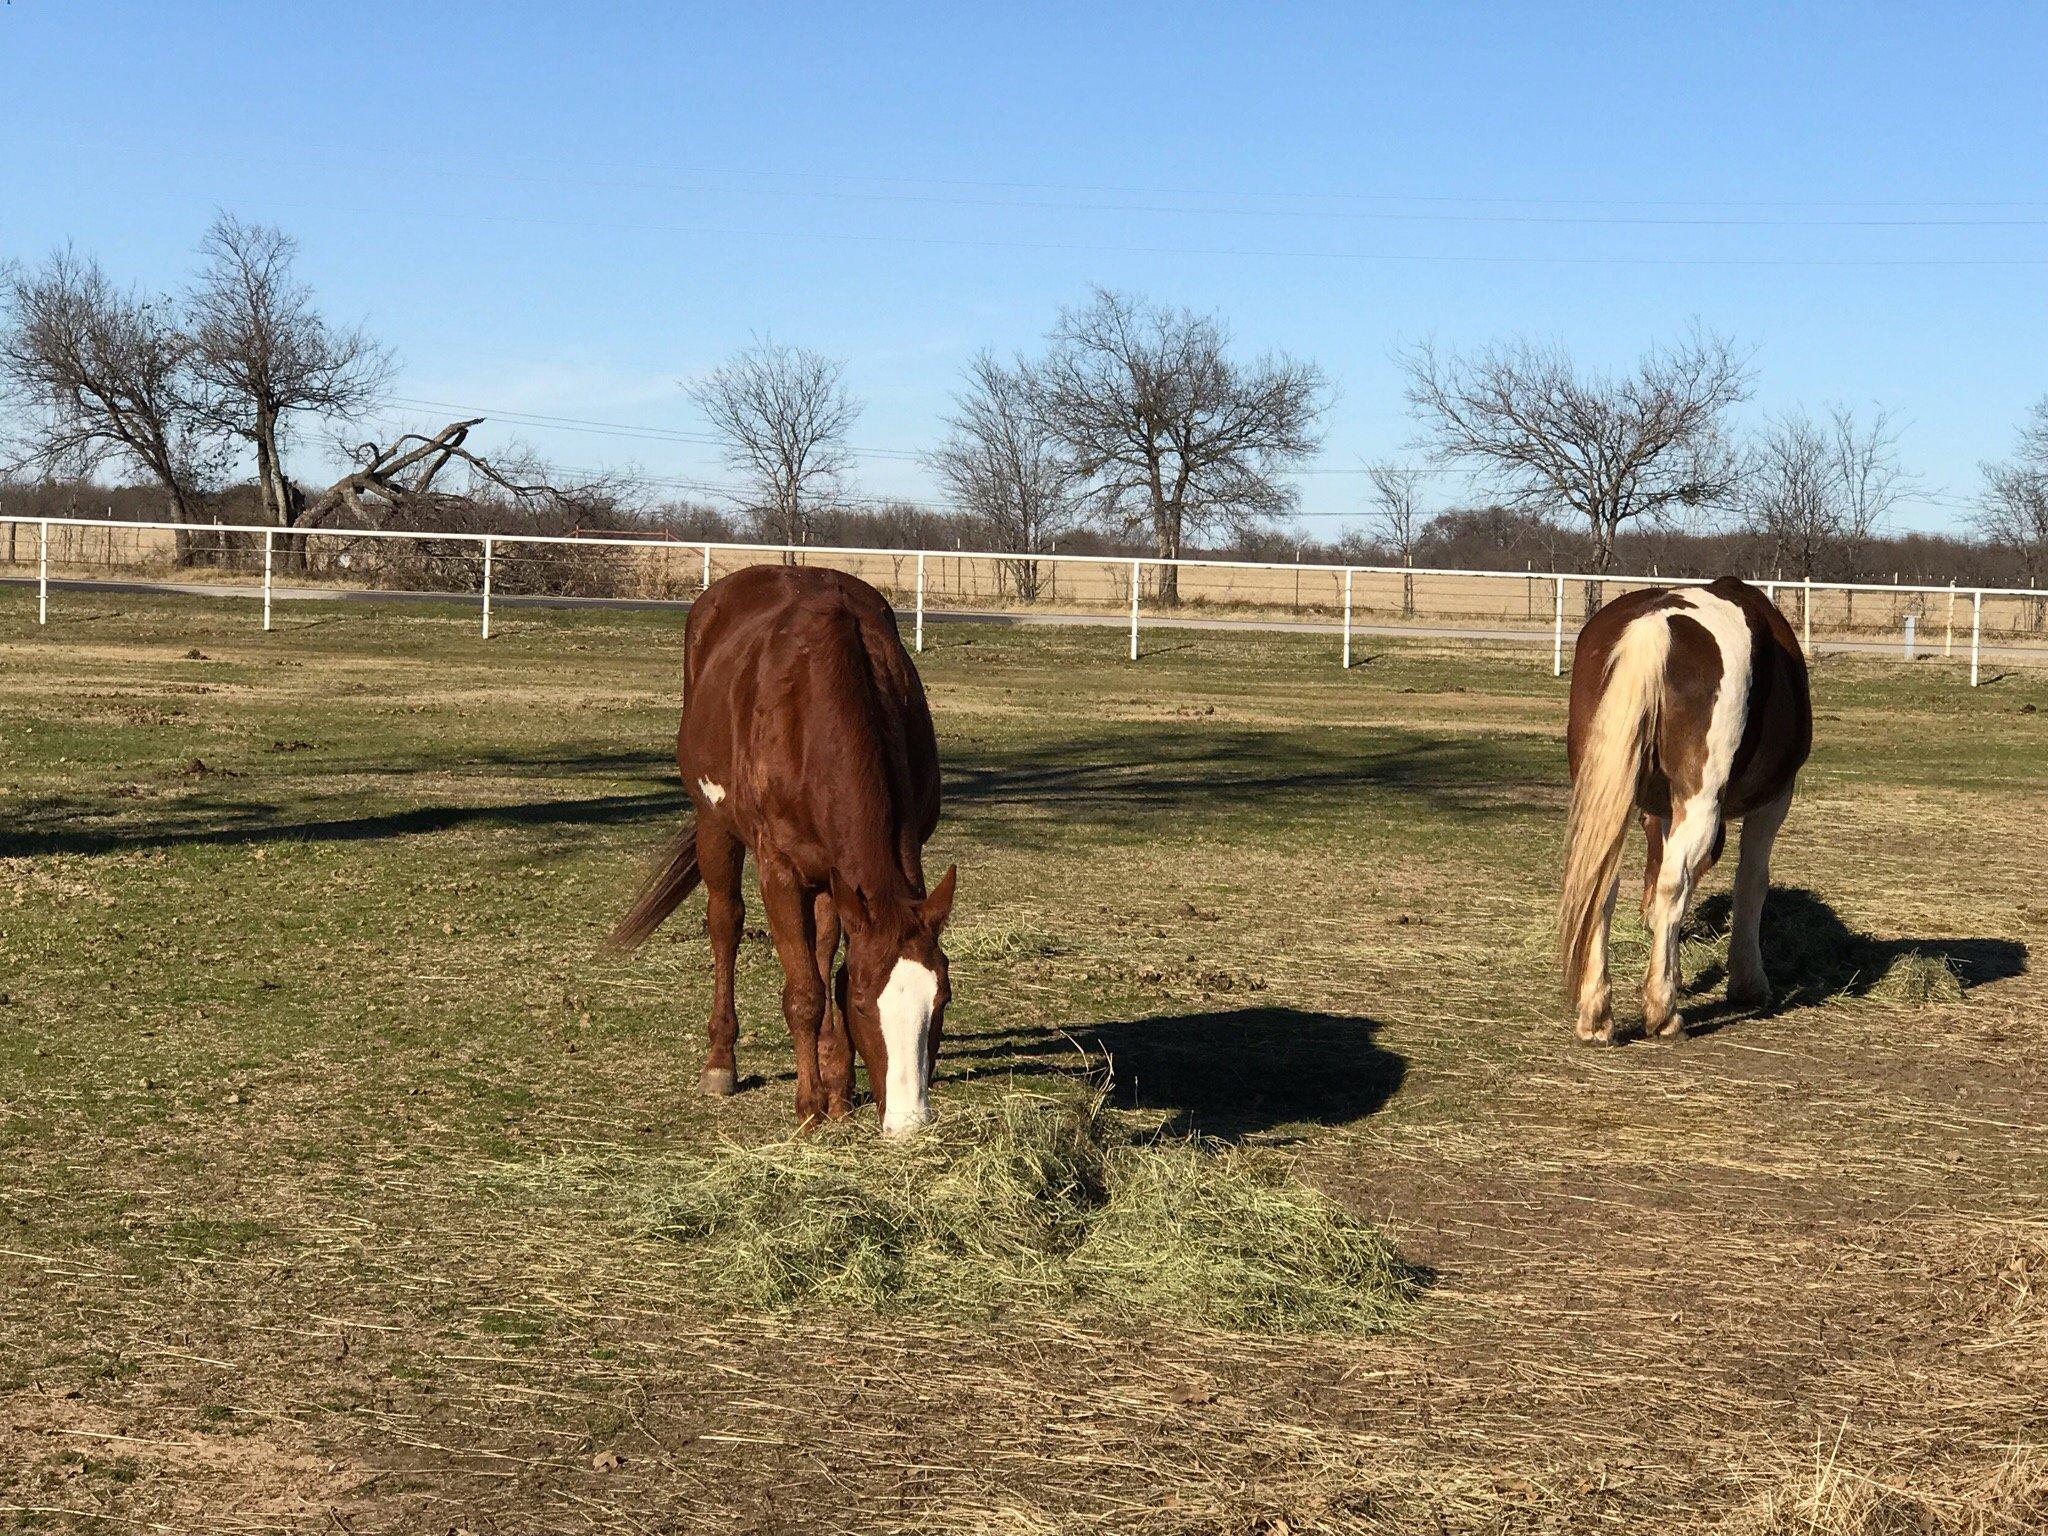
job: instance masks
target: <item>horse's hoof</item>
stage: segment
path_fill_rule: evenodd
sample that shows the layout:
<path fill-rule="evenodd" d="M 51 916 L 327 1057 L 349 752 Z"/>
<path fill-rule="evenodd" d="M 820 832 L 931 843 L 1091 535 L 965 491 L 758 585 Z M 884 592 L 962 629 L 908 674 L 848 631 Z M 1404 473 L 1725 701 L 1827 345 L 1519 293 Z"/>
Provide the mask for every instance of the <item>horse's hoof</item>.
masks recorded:
<path fill-rule="evenodd" d="M 729 1068 L 705 1068 L 700 1077 L 699 1091 L 707 1096 L 725 1097 L 734 1095 L 738 1090 L 738 1076 L 736 1070 Z"/>
<path fill-rule="evenodd" d="M 1765 1009 L 1774 1001 L 1773 991 L 1766 981 L 1746 984 L 1730 983 L 1726 995 L 1727 1003 L 1733 1007 L 1749 1009 Z"/>
<path fill-rule="evenodd" d="M 1575 1035 L 1581 1043 L 1600 1046 L 1610 1046 L 1616 1043 L 1616 1036 L 1611 1019 L 1598 1026 L 1575 1025 Z"/>
<path fill-rule="evenodd" d="M 1646 1033 L 1657 1039 L 1670 1040 L 1683 1040 L 1686 1036 L 1686 1022 L 1682 1014 L 1674 1013 L 1653 1028 L 1646 1025 Z"/>

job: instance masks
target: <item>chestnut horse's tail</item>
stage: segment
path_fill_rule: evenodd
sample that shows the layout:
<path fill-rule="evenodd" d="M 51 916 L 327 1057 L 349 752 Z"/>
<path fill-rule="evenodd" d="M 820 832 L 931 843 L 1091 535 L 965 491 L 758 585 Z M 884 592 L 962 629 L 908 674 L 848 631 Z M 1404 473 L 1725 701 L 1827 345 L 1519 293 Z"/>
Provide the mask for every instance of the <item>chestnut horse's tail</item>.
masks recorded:
<path fill-rule="evenodd" d="M 1606 915 L 1607 895 L 1617 879 L 1626 831 L 1636 805 L 1637 788 L 1655 736 L 1664 690 L 1671 629 L 1665 615 L 1655 612 L 1631 623 L 1611 652 L 1601 693 L 1581 754 L 1570 801 L 1560 915 L 1567 1003 L 1576 1004 L 1593 937 Z"/>
<path fill-rule="evenodd" d="M 631 906 L 606 939 L 603 948 L 606 953 L 623 954 L 637 949 L 700 883 L 695 820 L 692 816 L 665 850 L 658 865 L 642 885 Z"/>

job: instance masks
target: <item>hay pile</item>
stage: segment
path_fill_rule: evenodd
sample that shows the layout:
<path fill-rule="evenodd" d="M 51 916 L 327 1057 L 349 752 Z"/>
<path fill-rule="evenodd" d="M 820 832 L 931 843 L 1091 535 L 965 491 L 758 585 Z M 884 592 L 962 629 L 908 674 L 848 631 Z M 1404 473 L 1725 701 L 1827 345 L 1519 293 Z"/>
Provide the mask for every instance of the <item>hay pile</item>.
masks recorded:
<path fill-rule="evenodd" d="M 1252 1151 L 1183 1138 L 1132 1142 L 1117 1135 L 1101 1103 L 1013 1094 L 990 1106 L 955 1109 L 929 1132 L 905 1144 L 880 1141 L 869 1126 L 846 1126 L 763 1147 L 730 1146 L 665 1165 L 663 1183 L 638 1222 L 644 1232 L 677 1242 L 700 1294 L 763 1309 L 820 1301 L 874 1309 L 910 1307 L 983 1317 L 1017 1307 L 1128 1321 L 1169 1321 L 1249 1332 L 1361 1332 L 1383 1327 L 1408 1305 L 1419 1281 L 1382 1233 Z"/>

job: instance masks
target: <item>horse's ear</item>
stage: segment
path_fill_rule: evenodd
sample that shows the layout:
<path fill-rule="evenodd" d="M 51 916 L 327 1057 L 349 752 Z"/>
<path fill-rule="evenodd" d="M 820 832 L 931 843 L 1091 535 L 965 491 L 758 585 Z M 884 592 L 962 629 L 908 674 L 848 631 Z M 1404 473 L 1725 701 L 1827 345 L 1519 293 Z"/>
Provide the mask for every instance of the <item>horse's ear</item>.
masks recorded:
<path fill-rule="evenodd" d="M 954 903 L 957 879 L 957 865 L 949 865 L 948 869 L 920 906 L 920 914 L 926 926 L 935 934 L 942 929 L 949 917 Z"/>

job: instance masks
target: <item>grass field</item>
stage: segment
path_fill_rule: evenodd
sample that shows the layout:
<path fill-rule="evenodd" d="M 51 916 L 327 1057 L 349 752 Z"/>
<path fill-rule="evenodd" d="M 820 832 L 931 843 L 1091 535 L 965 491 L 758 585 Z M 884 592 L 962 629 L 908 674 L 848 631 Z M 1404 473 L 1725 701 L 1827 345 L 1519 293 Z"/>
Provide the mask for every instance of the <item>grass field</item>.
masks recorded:
<path fill-rule="evenodd" d="M 0 1529 L 89 1531 L 720 1532 L 2018 1532 L 2048 1528 L 2048 997 L 2034 954 L 2048 939 L 2048 674 L 2015 673 L 1971 694 L 1946 669 L 1827 657 L 1816 674 L 1817 748 L 1782 839 L 1764 952 L 1784 996 L 1767 1017 L 1716 1010 L 1723 869 L 1687 949 L 1697 1039 L 1599 1052 L 1575 1046 L 1557 1001 L 1549 918 L 1564 799 L 1561 686 L 1532 654 L 1381 643 L 1348 675 L 1317 636 L 1170 633 L 1134 668 L 1116 631 L 934 628 L 924 663 L 949 776 L 934 856 L 963 870 L 938 1110 L 964 1126 L 1023 1101 L 1084 1102 L 1111 1076 L 1109 1119 L 1136 1156 L 1198 1154 L 1208 1167 L 1377 1223 L 1421 1282 L 1369 1325 L 1304 1331 L 1203 1321 L 1172 1298 L 1106 1310 L 1054 1285 L 960 1305 L 923 1291 L 765 1307 L 654 1214 L 709 1160 L 790 1155 L 791 1075 L 772 950 L 753 934 L 741 954 L 742 1068 L 761 1082 L 728 1102 L 693 1095 L 709 989 L 698 900 L 634 960 L 597 959 L 596 945 L 682 804 L 671 761 L 679 629 L 673 616 L 511 612 L 484 644 L 468 611 L 292 605 L 269 636 L 217 602 L 72 594 L 41 632 L 28 593 L 0 611 Z M 875 1168 L 870 1112 L 794 1156 Z M 1643 941 L 1626 928 L 1616 995 L 1632 995 Z"/>

